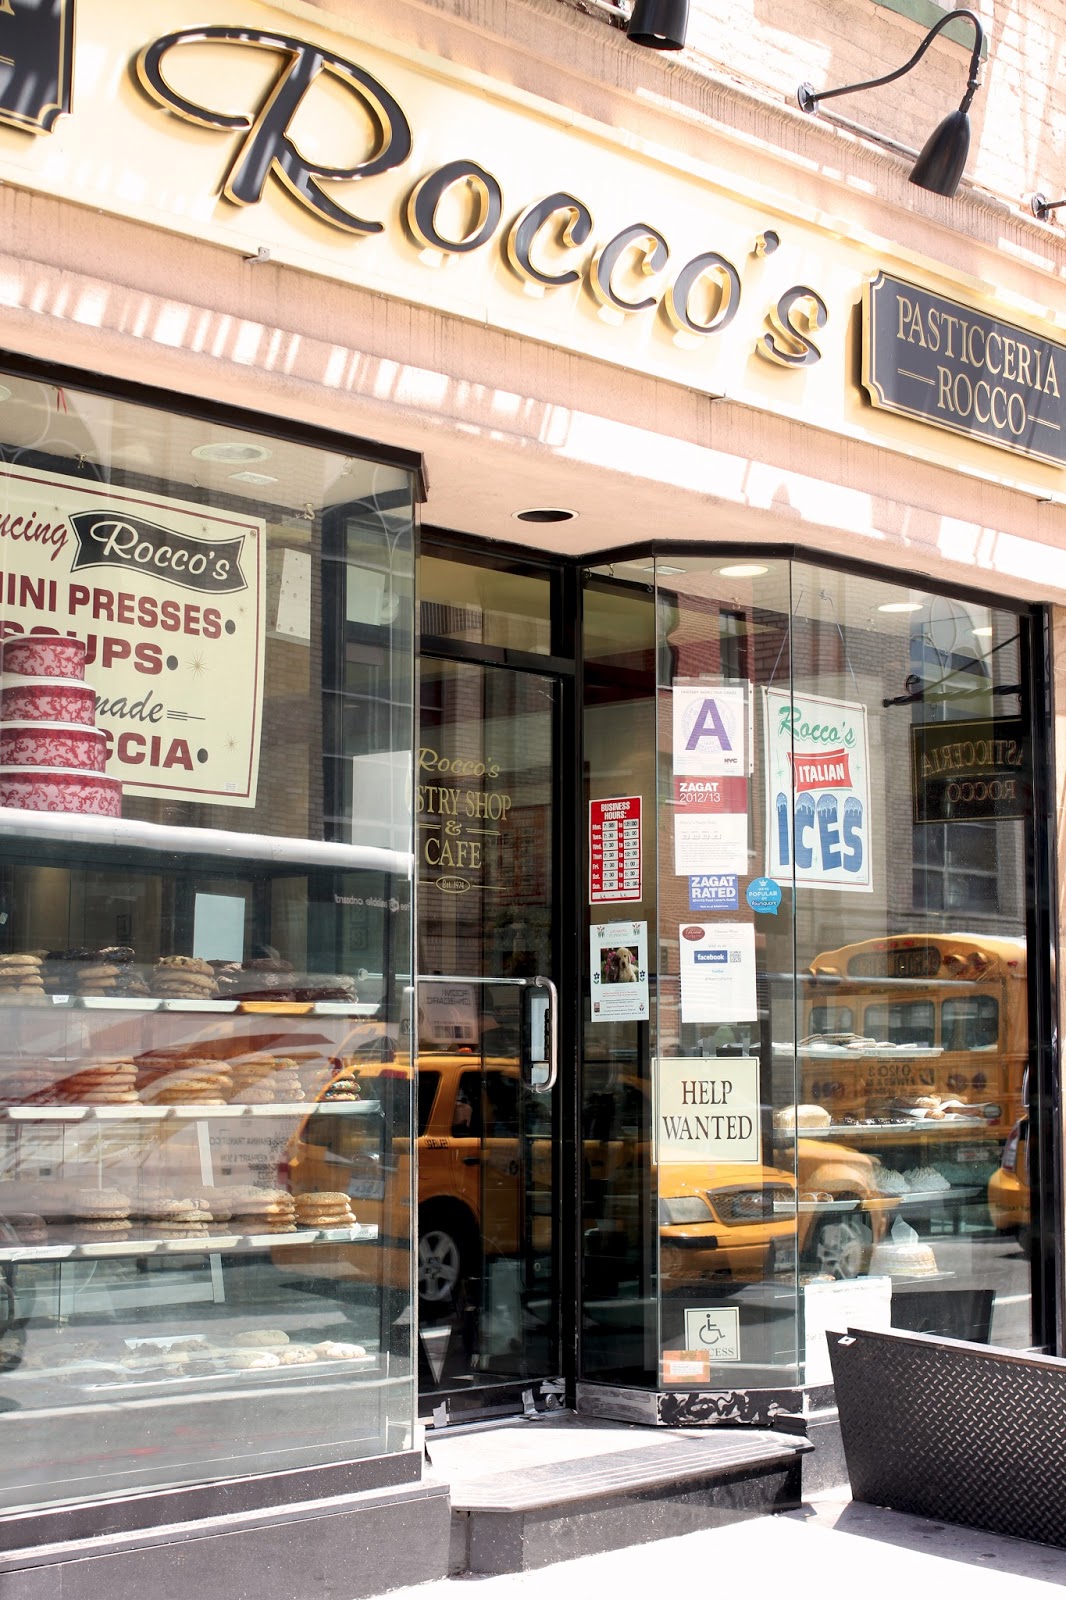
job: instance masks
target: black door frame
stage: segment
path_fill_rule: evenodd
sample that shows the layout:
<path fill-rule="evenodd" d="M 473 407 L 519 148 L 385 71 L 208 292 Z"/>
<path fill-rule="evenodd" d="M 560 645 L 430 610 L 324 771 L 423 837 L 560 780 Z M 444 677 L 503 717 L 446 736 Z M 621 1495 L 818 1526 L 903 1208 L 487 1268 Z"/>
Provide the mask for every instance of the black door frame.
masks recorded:
<path fill-rule="evenodd" d="M 553 1105 L 552 1180 L 553 1293 L 558 1315 L 558 1372 L 541 1374 L 541 1378 L 564 1378 L 564 1394 L 541 1394 L 539 1378 L 518 1379 L 461 1395 L 464 1405 L 449 1412 L 449 1424 L 520 1413 L 528 1407 L 527 1391 L 538 1411 L 573 1404 L 577 1370 L 579 1248 L 577 1142 L 579 1095 L 577 1079 L 578 1022 L 582 975 L 578 895 L 584 858 L 581 831 L 571 818 L 574 797 L 580 793 L 580 725 L 577 713 L 578 567 L 573 558 L 553 557 L 423 526 L 419 532 L 416 559 L 416 598 L 421 556 L 428 554 L 462 564 L 546 578 L 549 584 L 550 655 L 461 642 L 419 631 L 416 659 L 504 668 L 554 680 L 558 693 L 553 740 L 551 952 L 559 995 L 558 1076 Z"/>

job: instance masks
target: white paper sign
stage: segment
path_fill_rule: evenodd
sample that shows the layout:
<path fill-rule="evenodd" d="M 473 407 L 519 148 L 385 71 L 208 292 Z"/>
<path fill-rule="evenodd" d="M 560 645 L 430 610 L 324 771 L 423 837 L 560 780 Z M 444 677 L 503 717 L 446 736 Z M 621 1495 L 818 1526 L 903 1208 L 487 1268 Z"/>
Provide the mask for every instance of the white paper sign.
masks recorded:
<path fill-rule="evenodd" d="M 752 923 L 681 923 L 679 930 L 681 1001 L 681 1019 L 683 1023 L 727 1023 L 757 1020 L 755 941 Z"/>
<path fill-rule="evenodd" d="M 748 844 L 747 814 L 723 813 L 718 815 L 685 811 L 674 811 L 674 872 L 680 876 L 693 876 L 711 873 L 745 874 L 748 870 Z"/>
<path fill-rule="evenodd" d="M 663 1057 L 655 1060 L 656 1158 L 659 1165 L 733 1163 L 756 1164 L 760 1161 L 759 1064 L 758 1058 Z"/>
<path fill-rule="evenodd" d="M 0 477 L 0 623 L 7 638 L 36 630 L 76 636 L 87 644 L 85 680 L 97 694 L 96 725 L 108 735 L 106 770 L 131 794 L 243 807 L 255 805 L 263 692 L 264 522 L 246 514 L 100 483 L 87 474 L 78 478 L 2 465 Z"/>
<path fill-rule="evenodd" d="M 765 715 L 767 876 L 783 884 L 872 892 L 870 778 L 866 706 L 861 704 L 769 689 L 763 690 Z"/>
<path fill-rule="evenodd" d="M 590 927 L 590 959 L 592 1022 L 643 1021 L 648 1019 L 649 997 L 646 921 L 617 922 L 594 924 Z"/>
<path fill-rule="evenodd" d="M 475 1046 L 479 1040 L 477 993 L 474 985 L 422 982 L 418 989 L 418 1041 L 421 1048 Z"/>
<path fill-rule="evenodd" d="M 674 685 L 672 692 L 673 718 L 673 771 L 675 775 L 718 776 L 745 776 L 745 749 L 747 726 L 747 686 Z"/>

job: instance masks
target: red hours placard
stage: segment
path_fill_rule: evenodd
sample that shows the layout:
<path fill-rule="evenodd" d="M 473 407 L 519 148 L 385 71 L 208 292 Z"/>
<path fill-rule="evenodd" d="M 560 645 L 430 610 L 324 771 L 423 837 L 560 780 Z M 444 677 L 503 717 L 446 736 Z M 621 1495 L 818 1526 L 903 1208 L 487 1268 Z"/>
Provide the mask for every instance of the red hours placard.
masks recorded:
<path fill-rule="evenodd" d="M 590 806 L 590 904 L 638 900 L 642 899 L 641 842 L 641 797 L 622 797 L 591 801 Z"/>

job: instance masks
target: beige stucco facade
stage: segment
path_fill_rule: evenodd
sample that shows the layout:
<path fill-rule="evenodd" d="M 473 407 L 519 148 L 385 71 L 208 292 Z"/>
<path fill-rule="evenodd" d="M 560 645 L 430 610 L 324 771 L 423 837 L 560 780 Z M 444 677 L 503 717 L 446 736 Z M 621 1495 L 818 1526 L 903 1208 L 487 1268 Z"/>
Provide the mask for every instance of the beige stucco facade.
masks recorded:
<path fill-rule="evenodd" d="M 651 535 L 688 539 L 784 540 L 1028 599 L 1066 596 L 1062 470 L 869 409 L 847 368 L 855 307 L 840 298 L 880 264 L 1037 330 L 1059 325 L 1061 232 L 973 185 L 949 202 L 907 184 L 908 160 L 800 113 L 776 91 L 635 48 L 620 31 L 551 0 L 512 4 L 396 3 L 375 14 L 297 4 L 237 9 L 296 35 L 348 42 L 353 58 L 394 60 L 416 144 L 403 178 L 366 181 L 388 224 L 389 251 L 405 258 L 401 283 L 375 240 L 351 240 L 308 215 L 277 185 L 260 205 L 239 210 L 206 189 L 221 180 L 230 145 L 147 103 L 123 71 L 98 89 L 125 117 L 102 133 L 78 108 L 47 137 L 4 132 L 0 296 L 8 348 L 424 451 L 430 484 L 426 521 L 497 539 L 530 539 L 511 513 L 531 505 L 565 505 L 578 520 L 536 536 L 546 547 L 586 553 Z M 724 374 L 672 347 L 668 331 L 651 340 L 602 323 L 589 295 L 534 300 L 508 282 L 506 262 L 425 264 L 404 232 L 401 205 L 412 181 L 457 147 L 506 170 L 504 219 L 563 179 L 605 222 L 628 219 L 626 199 L 635 181 L 673 183 L 653 221 L 668 235 L 690 233 L 699 196 L 741 270 L 755 321 L 728 331 L 748 341 Z M 823 284 L 830 311 L 825 358 L 812 373 L 778 370 L 747 355 L 761 329 L 760 272 L 768 306 L 779 283 Z M 760 219 L 781 231 L 780 263 L 739 256 L 745 226 Z M 81 10 L 75 83 L 89 82 L 94 22 L 111 27 L 106 5 Z M 455 140 L 446 113 L 464 98 L 483 105 L 488 83 L 497 97 Z M 493 134 L 505 127 L 528 130 L 528 149 L 500 148 Z M 570 172 L 547 159 L 564 137 L 575 151 Z M 963 51 L 950 45 L 940 74 L 963 76 Z M 120 34 L 148 40 L 140 20 L 120 18 Z M 151 27 L 191 25 L 181 5 Z M 412 101 L 418 79 L 428 87 L 424 106 Z"/>
<path fill-rule="evenodd" d="M 398 171 L 357 184 L 360 207 L 384 223 L 376 239 L 332 229 L 274 182 L 257 205 L 236 207 L 218 193 L 237 145 L 154 104 L 135 80 L 136 53 L 164 30 L 195 28 L 200 13 L 177 0 L 151 18 L 104 0 L 80 0 L 72 113 L 41 136 L 0 128 L 0 314 L 5 348 L 126 380 L 423 452 L 427 470 L 426 524 L 557 552 L 589 554 L 654 537 L 690 541 L 787 542 L 937 581 L 1053 604 L 1058 637 L 1066 604 L 1066 482 L 1062 468 L 872 409 L 856 380 L 860 286 L 883 268 L 1050 338 L 1065 326 L 1063 225 L 1033 218 L 1026 193 L 1053 188 L 1064 137 L 1040 71 L 1063 32 L 1062 5 L 992 23 L 966 180 L 952 201 L 909 185 L 910 160 L 890 143 L 915 144 L 962 90 L 968 48 L 941 40 L 901 84 L 837 106 L 887 137 L 882 143 L 796 109 L 795 84 L 825 86 L 891 69 L 922 39 L 922 27 L 882 7 L 806 6 L 787 17 L 694 4 L 688 50 L 672 56 L 636 48 L 607 14 L 563 0 L 396 0 L 384 7 L 240 0 L 224 20 L 318 43 L 374 69 L 404 105 L 414 149 Z M 633 316 L 596 303 L 587 283 L 530 294 L 498 246 L 521 208 L 556 188 L 584 199 L 595 219 L 582 273 L 599 238 L 636 216 L 660 227 L 676 249 L 721 249 L 737 265 L 745 301 L 726 338 L 686 339 L 660 314 L 667 275 L 650 286 L 659 308 Z M 499 238 L 475 257 L 420 250 L 405 209 L 416 180 L 460 152 L 499 176 L 504 199 Z M 753 355 L 777 292 L 797 280 L 821 292 L 830 311 L 816 368 L 788 371 Z M 313 160 L 360 161 L 366 132 L 338 93 L 323 101 L 305 136 Z M 209 104 L 252 103 L 261 79 L 228 76 L 229 58 L 207 50 L 175 72 L 181 89 Z M 578 513 L 570 523 L 530 528 L 514 512 L 555 505 Z M 777 256 L 759 256 L 760 228 L 780 234 Z"/>

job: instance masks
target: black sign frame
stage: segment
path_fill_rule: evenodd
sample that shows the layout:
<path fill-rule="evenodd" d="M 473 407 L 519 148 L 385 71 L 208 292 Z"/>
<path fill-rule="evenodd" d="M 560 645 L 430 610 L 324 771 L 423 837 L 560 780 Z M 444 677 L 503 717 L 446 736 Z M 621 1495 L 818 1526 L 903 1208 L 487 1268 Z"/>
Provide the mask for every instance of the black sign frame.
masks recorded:
<path fill-rule="evenodd" d="M 71 112 L 75 17 L 75 0 L 9 0 L 0 13 L 0 122 L 34 133 L 49 133 L 59 115 Z"/>
<path fill-rule="evenodd" d="M 1020 819 L 1028 816 L 1033 798 L 1028 724 L 1022 716 L 912 724 L 911 749 L 913 820 L 916 825 L 974 821 Z"/>
<path fill-rule="evenodd" d="M 862 383 L 872 406 L 1060 467 L 1066 464 L 1066 345 L 1040 334 L 883 272 L 864 286 L 862 329 Z M 900 349 L 906 348 L 905 364 L 901 364 Z"/>

